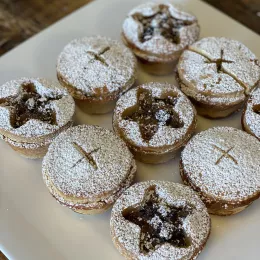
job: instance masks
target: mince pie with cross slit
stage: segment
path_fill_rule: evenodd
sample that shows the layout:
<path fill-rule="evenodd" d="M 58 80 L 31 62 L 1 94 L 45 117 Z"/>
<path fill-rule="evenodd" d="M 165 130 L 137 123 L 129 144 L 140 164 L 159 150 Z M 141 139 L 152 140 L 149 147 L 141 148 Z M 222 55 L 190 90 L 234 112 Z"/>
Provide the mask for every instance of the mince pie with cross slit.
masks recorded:
<path fill-rule="evenodd" d="M 260 78 L 260 66 L 256 56 L 245 46 L 241 43 L 237 41 L 224 38 L 209 37 L 201 40 L 195 43 L 185 50 L 181 56 L 177 67 L 180 86 L 182 91 L 189 97 L 196 107 L 199 114 L 207 117 L 216 118 L 226 117 L 241 108 L 250 92 L 257 86 Z"/>
<path fill-rule="evenodd" d="M 118 138 L 112 131 L 97 126 L 83 125 L 72 127 L 58 136 L 50 146 L 46 155 L 43 160 L 42 171 L 44 181 L 49 191 L 56 200 L 61 204 L 72 209 L 73 211 L 84 214 L 96 214 L 101 213 L 108 209 L 122 193 L 124 190 L 130 186 L 134 178 L 136 170 L 136 165 L 132 155 L 123 141 Z"/>
<path fill-rule="evenodd" d="M 126 259 L 166 259 L 184 259 L 191 260 L 195 259 L 204 247 L 206 243 L 210 233 L 211 224 L 209 215 L 205 206 L 197 194 L 188 187 L 177 183 L 161 181 L 148 181 L 135 184 L 125 191 L 121 197 L 116 202 L 112 210 L 110 223 L 112 240 L 115 246 Z"/>
<path fill-rule="evenodd" d="M 260 196 L 260 165 L 259 160 L 260 142 L 254 137 L 243 131 L 230 127 L 215 127 L 199 133 L 190 140 L 182 152 L 181 156 L 180 169 L 181 176 L 185 184 L 190 185 L 200 196 L 208 208 L 209 213 L 219 215 L 230 215 L 235 214 L 243 210 L 247 207 Z"/>
<path fill-rule="evenodd" d="M 49 145 L 58 134 L 72 125 L 72 120 L 75 110 L 75 106 L 73 98 L 69 95 L 67 91 L 57 83 L 43 79 L 31 79 L 23 78 L 18 80 L 14 80 L 6 83 L 0 87 L 0 133 L 5 141 L 15 150 L 25 157 L 32 158 L 42 158 L 47 151 Z"/>
<path fill-rule="evenodd" d="M 250 95 L 243 112 L 242 117 L 242 126 L 244 130 L 250 134 L 255 136 L 256 137 L 260 140 L 260 87 L 259 87 Z"/>
<path fill-rule="evenodd" d="M 124 94 L 117 102 L 113 117 L 113 127 L 115 132 L 125 141 L 132 152 L 138 160 L 148 163 L 159 163 L 164 162 L 173 158 L 177 150 L 187 142 L 195 130 L 196 126 L 196 111 L 186 96 L 176 87 L 172 85 L 164 83 L 154 83 L 145 84 L 131 90 Z"/>
<path fill-rule="evenodd" d="M 86 113 L 95 114 L 106 113 L 114 109 L 116 101 L 120 95 L 126 91 L 134 84 L 136 77 L 136 59 L 130 50 L 120 43 L 109 38 L 98 36 L 93 36 L 74 40 L 64 47 L 64 48 L 59 56 L 57 66 L 57 76 L 61 84 L 68 89 L 71 94 L 75 99 L 80 108 Z"/>
<path fill-rule="evenodd" d="M 139 6 L 130 11 L 123 24 L 122 38 L 125 45 L 129 47 L 139 59 L 141 63 L 148 72 L 153 74 L 160 75 L 172 73 L 179 57 L 182 51 L 197 40 L 198 41 L 200 29 L 196 17 L 188 13 L 178 10 L 176 7 L 169 3 L 162 4 L 158 3 L 147 3 Z"/>

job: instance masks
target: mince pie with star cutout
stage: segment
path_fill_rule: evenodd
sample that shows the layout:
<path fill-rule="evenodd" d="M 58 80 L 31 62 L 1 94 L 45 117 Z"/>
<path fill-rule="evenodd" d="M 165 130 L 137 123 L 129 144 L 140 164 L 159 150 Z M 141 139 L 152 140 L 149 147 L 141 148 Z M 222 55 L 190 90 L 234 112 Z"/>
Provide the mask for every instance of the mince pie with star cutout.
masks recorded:
<path fill-rule="evenodd" d="M 72 125 L 72 120 L 75 110 L 75 105 L 73 99 L 64 88 L 61 87 L 58 83 L 43 79 L 33 79 L 23 78 L 18 80 L 14 80 L 6 83 L 0 87 L 0 133 L 5 141 L 15 150 L 25 157 L 32 158 L 42 158 L 47 151 L 49 145 L 58 134 Z"/>
<path fill-rule="evenodd" d="M 177 150 L 187 142 L 195 130 L 196 126 L 196 111 L 186 96 L 175 86 L 165 83 L 154 83 L 145 84 L 131 90 L 124 94 L 117 102 L 113 117 L 113 126 L 114 130 L 126 143 L 132 152 L 138 160 L 148 163 L 159 163 L 164 162 L 173 158 Z"/>
<path fill-rule="evenodd" d="M 72 209 L 74 211 L 83 214 L 99 214 L 110 208 L 115 201 L 122 193 L 126 189 L 132 184 L 136 171 L 136 165 L 132 155 L 124 142 L 111 131 L 102 127 L 89 125 L 80 125 L 71 128 L 59 135 L 50 146 L 46 155 L 43 160 L 42 171 L 44 181 L 50 193 L 60 204 Z"/>
<path fill-rule="evenodd" d="M 200 29 L 196 17 L 188 13 L 178 10 L 176 7 L 169 3 L 147 3 L 139 6 L 130 11 L 123 24 L 122 40 L 132 50 L 146 70 L 150 73 L 160 75 L 172 73 L 179 57 L 182 51 L 197 40 L 198 41 Z"/>
<path fill-rule="evenodd" d="M 126 259 L 184 259 L 191 260 L 195 259 L 204 247 L 208 238 L 210 233 L 211 223 L 209 215 L 205 206 L 196 193 L 186 186 L 172 182 L 160 181 L 148 181 L 135 184 L 125 191 L 123 195 L 116 202 L 112 210 L 110 223 L 112 240 L 115 246 Z"/>
<path fill-rule="evenodd" d="M 195 135 L 187 144 L 181 154 L 180 171 L 183 181 L 198 193 L 208 209 L 209 213 L 219 215 L 233 215 L 243 210 L 247 207 L 260 196 L 260 167 L 259 160 L 260 142 L 254 137 L 241 130 L 230 127 L 214 127 Z"/>
<path fill-rule="evenodd" d="M 119 96 L 130 88 L 135 83 L 137 66 L 136 59 L 130 50 L 117 41 L 101 36 L 91 36 L 73 40 L 64 47 L 58 58 L 57 67 L 57 75 L 58 79 L 63 86 L 67 88 L 76 101 L 76 102 L 80 109 L 89 114 L 100 114 L 112 111 Z"/>
<path fill-rule="evenodd" d="M 252 135 L 256 137 L 260 140 L 260 88 L 258 87 L 249 97 L 249 99 L 248 99 L 242 115 L 242 126 L 245 131 Z"/>
<path fill-rule="evenodd" d="M 241 43 L 237 41 L 225 38 L 208 37 L 201 40 L 188 47 L 181 56 L 177 67 L 180 86 L 182 91 L 187 95 L 197 108 L 198 114 L 212 118 L 219 118 L 227 116 L 241 108 L 250 92 L 257 86 L 260 78 L 260 68 L 258 59 L 248 48 Z"/>

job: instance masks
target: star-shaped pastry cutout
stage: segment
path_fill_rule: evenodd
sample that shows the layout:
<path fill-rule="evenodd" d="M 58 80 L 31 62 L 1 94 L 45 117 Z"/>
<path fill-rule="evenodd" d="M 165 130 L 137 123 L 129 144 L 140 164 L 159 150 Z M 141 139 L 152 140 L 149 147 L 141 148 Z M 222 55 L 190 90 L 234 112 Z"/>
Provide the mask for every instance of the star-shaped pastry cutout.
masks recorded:
<path fill-rule="evenodd" d="M 191 239 L 187 236 L 182 222 L 192 213 L 192 209 L 189 205 L 182 207 L 177 207 L 170 205 L 161 198 L 159 196 L 156 191 L 156 185 L 152 185 L 146 190 L 142 202 L 127 208 L 122 212 L 124 218 L 132 223 L 139 226 L 141 230 L 139 240 L 140 238 L 139 247 L 141 253 L 146 254 L 154 251 L 164 244 L 167 243 L 176 247 L 185 248 L 191 245 Z"/>
<path fill-rule="evenodd" d="M 173 128 L 179 128 L 183 127 L 183 123 L 180 119 L 178 113 L 174 109 L 177 102 L 177 97 L 173 95 L 168 95 L 168 97 L 162 99 L 153 97 L 151 91 L 144 89 L 139 89 L 137 93 L 137 104 L 133 107 L 131 107 L 125 110 L 122 116 L 124 120 L 128 120 L 137 122 L 139 126 L 142 138 L 148 143 L 158 130 L 160 126 L 165 126 Z"/>
<path fill-rule="evenodd" d="M 36 119 L 53 125 L 57 125 L 56 118 L 56 113 L 52 108 L 50 104 L 51 101 L 58 100 L 62 98 L 61 96 L 52 97 L 48 97 L 42 96 L 36 91 L 36 86 L 32 83 L 26 83 L 21 86 L 19 92 L 17 96 L 0 99 L 0 106 L 10 108 L 11 116 L 10 120 L 12 127 L 17 128 L 21 127 L 23 125 L 28 121 L 32 119 Z"/>
<path fill-rule="evenodd" d="M 152 39 L 153 37 L 158 35 L 162 36 L 169 41 L 176 44 L 180 44 L 180 28 L 193 24 L 193 21 L 187 20 L 178 19 L 173 17 L 172 16 L 169 10 L 169 7 L 165 5 L 160 5 L 158 12 L 151 16 L 144 16 L 139 13 L 134 14 L 133 17 L 135 20 L 141 23 L 143 27 L 143 31 L 140 37 L 140 42 L 145 42 Z"/>

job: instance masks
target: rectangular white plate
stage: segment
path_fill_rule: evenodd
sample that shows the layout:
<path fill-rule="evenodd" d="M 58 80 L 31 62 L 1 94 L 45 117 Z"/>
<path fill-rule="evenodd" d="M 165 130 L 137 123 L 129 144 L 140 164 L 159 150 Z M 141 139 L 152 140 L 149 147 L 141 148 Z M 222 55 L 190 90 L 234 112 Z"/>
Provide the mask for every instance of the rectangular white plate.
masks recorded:
<path fill-rule="evenodd" d="M 114 247 L 111 240 L 109 227 L 110 211 L 102 215 L 92 216 L 85 216 L 74 213 L 70 210 L 59 205 L 49 194 L 42 180 L 41 173 L 41 160 L 28 160 L 21 157 L 8 147 L 4 142 L 0 142 L 0 248 L 10 259 L 31 260 L 98 259 L 109 259 L 118 260 L 123 259 Z M 120 39 L 121 25 L 128 11 L 143 0 L 96 0 L 42 32 L 0 58 L 0 84 L 9 80 L 25 76 L 37 76 L 56 79 L 55 72 L 56 58 L 65 44 L 74 38 L 96 34 L 106 35 L 116 39 Z M 259 259 L 260 209 L 260 201 L 256 201 L 246 211 L 231 217 L 212 217 L 212 234 L 205 249 L 199 257 L 200 260 L 228 260 L 232 259 L 241 260 L 247 259 L 254 260 Z M 184 1 L 180 0 L 186 9 L 192 11 L 198 18 L 201 25 L 201 37 L 210 36 L 224 36 L 240 40 L 250 48 L 256 55 L 260 56 L 260 37 L 256 34 L 204 3 L 196 0 Z M 179 157 L 166 164 L 158 165 L 146 165 L 138 162 L 138 180 L 160 179 L 180 182 L 178 166 Z M 226 125 L 240 128 L 240 113 L 223 120 L 207 120 L 199 117 L 198 131 L 217 125 Z M 100 116 L 90 116 L 77 111 L 76 123 L 97 124 L 111 129 L 111 114 Z M 162 81 L 175 82 L 173 76 L 161 77 L 154 77 L 140 71 L 137 84 L 152 81 Z"/>

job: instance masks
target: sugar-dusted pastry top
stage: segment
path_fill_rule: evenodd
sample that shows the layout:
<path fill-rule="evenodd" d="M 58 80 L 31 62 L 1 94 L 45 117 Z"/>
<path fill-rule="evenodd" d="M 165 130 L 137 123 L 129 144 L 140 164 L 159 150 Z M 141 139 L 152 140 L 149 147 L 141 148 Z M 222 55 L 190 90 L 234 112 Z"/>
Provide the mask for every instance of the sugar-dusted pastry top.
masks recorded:
<path fill-rule="evenodd" d="M 260 66 L 256 56 L 245 46 L 241 43 L 237 41 L 225 38 L 208 37 L 201 40 L 188 47 L 188 50 L 184 51 L 180 58 L 178 65 L 178 75 L 182 84 L 181 85 L 182 90 L 188 95 L 202 101 L 209 99 L 214 103 L 238 102 L 244 99 L 256 85 L 260 78 Z"/>
<path fill-rule="evenodd" d="M 124 248 L 132 258 L 141 260 L 172 259 L 193 259 L 201 249 L 207 240 L 210 230 L 210 218 L 204 205 L 195 192 L 187 186 L 171 182 L 161 181 L 148 181 L 135 184 L 125 191 L 121 197 L 116 202 L 112 210 L 110 225 L 111 225 L 111 234 L 114 242 Z M 184 244 L 183 236 L 186 240 Z"/>
<path fill-rule="evenodd" d="M 135 146 L 147 148 L 169 147 L 169 149 L 184 138 L 192 125 L 195 125 L 196 119 L 196 112 L 187 97 L 176 87 L 167 83 L 160 83 L 150 82 L 133 89 L 124 94 L 118 101 L 115 108 L 113 120 L 115 130 L 119 129 L 121 135 Z"/>
<path fill-rule="evenodd" d="M 65 46 L 58 59 L 57 66 L 57 72 L 67 84 L 77 89 L 82 94 L 86 96 L 92 96 L 97 97 L 114 93 L 121 92 L 123 87 L 125 91 L 134 83 L 136 76 L 136 59 L 130 50 L 117 41 L 101 36 L 92 36 L 74 40 Z"/>
<path fill-rule="evenodd" d="M 246 124 L 258 139 L 260 139 L 260 88 L 259 88 L 254 91 L 253 91 L 248 100 L 244 112 L 244 120 Z"/>
<path fill-rule="evenodd" d="M 133 163 L 133 157 L 124 143 L 114 134 L 109 130 L 97 126 L 85 125 L 80 125 L 69 129 L 58 136 L 50 146 L 48 152 L 44 158 L 43 162 L 42 171 L 59 191 L 70 199 L 85 199 L 89 202 L 93 202 L 101 199 L 116 191 L 121 183 L 123 183 L 130 173 Z"/>
<path fill-rule="evenodd" d="M 75 111 L 75 104 L 73 98 L 69 95 L 67 91 L 56 82 L 44 79 L 36 78 L 22 78 L 22 79 L 10 81 L 0 86 L 0 133 L 4 135 L 10 134 L 14 136 L 18 136 L 22 138 L 36 138 L 51 134 L 55 132 L 70 122 Z"/>
<path fill-rule="evenodd" d="M 162 55 L 166 56 L 171 55 L 183 49 L 197 40 L 199 36 L 199 26 L 196 17 L 188 13 L 181 11 L 171 4 L 169 3 L 154 3 L 150 2 L 139 6 L 130 11 L 123 24 L 123 35 L 129 43 L 139 50 L 146 52 L 150 55 Z"/>
<path fill-rule="evenodd" d="M 260 192 L 260 164 L 259 160 L 260 144 L 256 138 L 240 130 L 230 127 L 214 127 L 200 133 L 193 137 L 188 143 L 182 152 L 181 157 L 185 178 L 187 177 L 195 188 L 199 188 L 202 193 L 211 198 L 224 200 L 228 202 L 240 202 L 254 196 Z"/>

